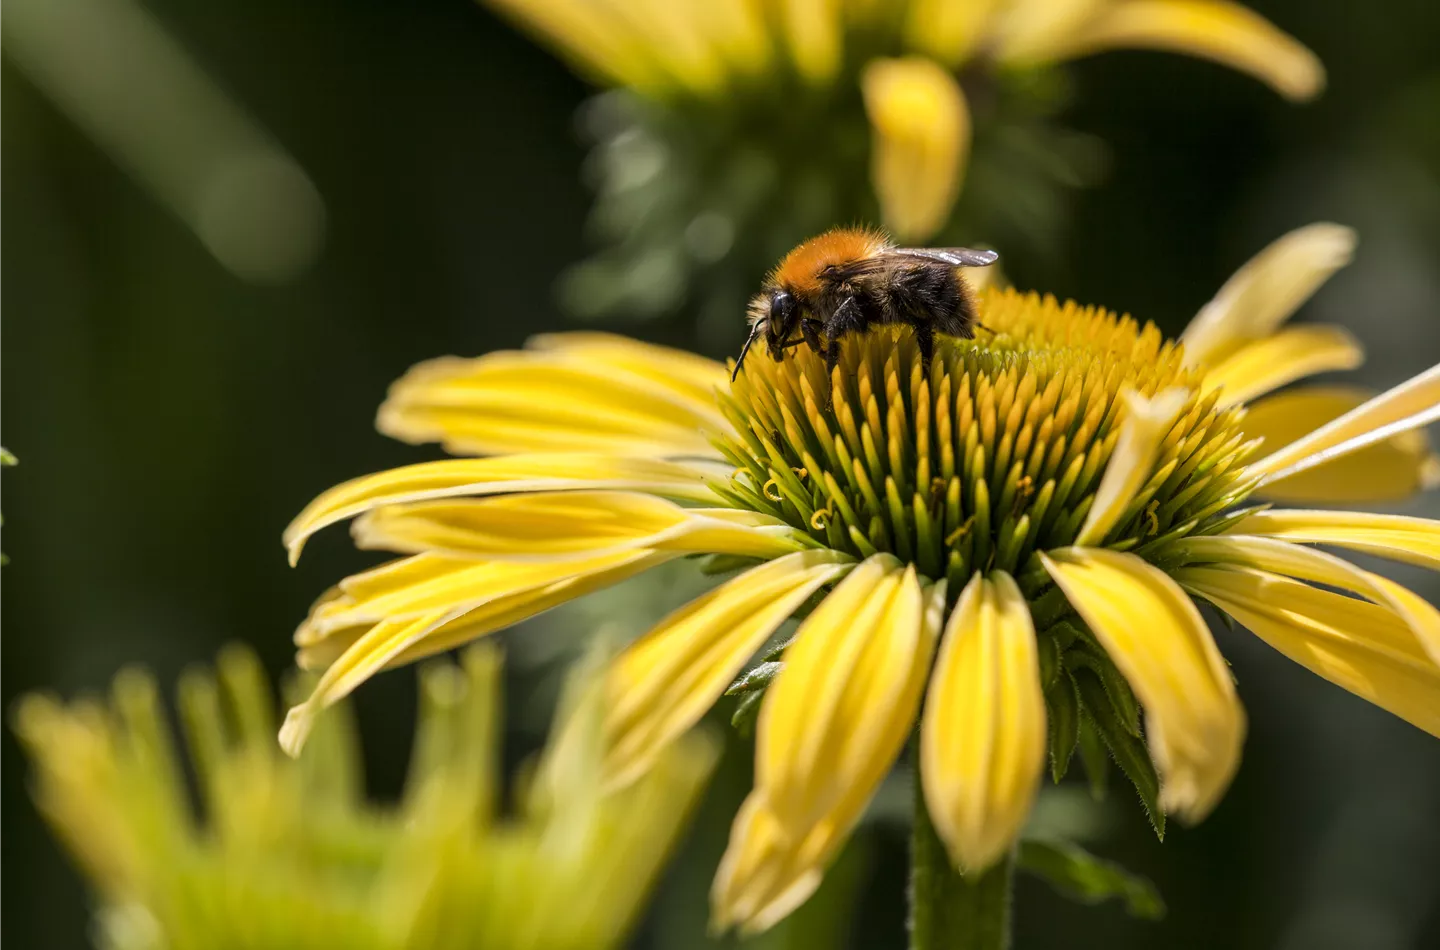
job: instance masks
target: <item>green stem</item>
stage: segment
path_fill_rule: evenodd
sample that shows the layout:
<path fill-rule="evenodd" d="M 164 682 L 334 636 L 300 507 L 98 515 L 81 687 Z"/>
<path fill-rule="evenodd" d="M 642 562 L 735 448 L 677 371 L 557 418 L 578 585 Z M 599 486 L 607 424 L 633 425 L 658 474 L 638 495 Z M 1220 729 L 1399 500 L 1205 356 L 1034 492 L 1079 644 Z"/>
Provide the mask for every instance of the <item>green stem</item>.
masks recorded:
<path fill-rule="evenodd" d="M 1014 862 L 1012 853 L 979 876 L 965 876 L 955 870 L 929 816 L 917 774 L 911 856 L 910 901 L 910 950 L 1008 950 L 1011 944 L 1011 888 Z"/>

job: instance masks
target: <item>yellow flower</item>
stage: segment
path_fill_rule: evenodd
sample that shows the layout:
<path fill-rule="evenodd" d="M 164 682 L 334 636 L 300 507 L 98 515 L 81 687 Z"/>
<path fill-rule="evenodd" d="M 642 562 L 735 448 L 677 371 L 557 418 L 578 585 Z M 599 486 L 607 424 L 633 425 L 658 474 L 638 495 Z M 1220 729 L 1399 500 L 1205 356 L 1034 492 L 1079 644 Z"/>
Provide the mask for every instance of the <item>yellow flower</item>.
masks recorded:
<path fill-rule="evenodd" d="M 475 646 L 457 664 L 441 663 L 422 672 L 420 724 L 405 793 L 397 807 L 381 810 L 364 801 L 355 736 L 347 718 L 328 717 L 305 760 L 292 762 L 275 749 L 273 700 L 254 655 L 235 649 L 221 655 L 218 677 L 193 671 L 180 684 L 180 707 L 206 819 L 198 824 L 152 679 L 133 669 L 116 677 L 111 704 L 86 699 L 67 706 L 48 696 L 27 696 L 17 707 L 14 726 L 33 759 L 36 803 L 82 867 L 98 897 L 97 944 L 115 950 L 186 948 L 422 948 L 463 946 L 501 950 L 590 950 L 622 943 L 712 767 L 715 744 L 698 737 L 666 753 L 653 774 L 617 793 L 601 793 L 603 681 L 594 677 L 574 684 L 571 707 L 518 802 L 516 818 L 497 818 L 498 652 Z"/>
<path fill-rule="evenodd" d="M 751 0 L 721 4 L 707 0 L 486 0 L 599 83 L 632 89 L 648 99 L 671 104 L 744 103 L 765 87 L 795 111 L 815 108 L 814 93 L 859 80 L 872 136 L 872 179 L 886 225 L 904 242 L 928 239 L 946 222 L 963 178 L 970 140 L 970 112 L 957 74 L 976 63 L 985 71 L 1011 72 L 1054 64 L 1114 48 L 1160 49 L 1209 59 L 1255 76 L 1292 101 L 1316 96 L 1324 84 L 1324 68 L 1310 51 L 1241 4 L 1212 0 L 913 0 L 888 4 L 865 0 Z"/>
<path fill-rule="evenodd" d="M 1153 810 L 1197 821 L 1213 808 L 1236 771 L 1246 724 L 1231 676 L 1192 598 L 1218 606 L 1296 662 L 1433 733 L 1440 734 L 1440 613 L 1400 586 L 1307 545 L 1334 545 L 1440 568 L 1440 523 L 1376 514 L 1241 507 L 1253 494 L 1281 494 L 1303 477 L 1309 494 L 1380 498 L 1422 483 L 1434 457 L 1394 446 L 1440 415 L 1440 367 L 1356 407 L 1332 401 L 1266 414 L 1270 400 L 1308 399 L 1304 389 L 1266 397 L 1266 391 L 1312 373 L 1355 365 L 1359 347 L 1339 328 L 1280 324 L 1351 252 L 1350 231 L 1318 224 L 1286 236 L 1240 271 L 1176 343 L 1128 317 L 1006 290 L 983 291 L 978 339 L 948 342 L 922 367 L 908 328 L 847 337 L 834 375 L 803 346 L 780 362 L 752 358 L 732 385 L 726 367 L 685 353 L 596 333 L 538 337 L 527 351 L 423 363 L 395 385 L 379 416 L 386 434 L 488 457 L 418 464 L 358 479 L 321 495 L 284 534 L 293 557 L 317 529 L 354 516 L 357 543 L 407 555 L 343 582 L 319 601 L 296 635 L 301 665 L 325 670 L 314 694 L 289 714 L 281 741 L 296 752 L 319 711 L 380 670 L 455 646 L 673 558 L 716 554 L 747 569 L 665 619 L 615 661 L 606 709 L 611 783 L 635 781 L 669 743 L 692 727 L 790 616 L 804 616 L 758 711 L 755 788 L 739 815 L 713 892 L 716 924 L 762 930 L 808 897 L 919 721 L 919 775 L 934 824 L 958 866 L 978 870 L 1008 854 L 1033 799 L 1048 746 L 1060 772 L 1074 749 L 1077 708 L 1112 747 Z M 1250 417 L 1304 433 L 1259 445 Z M 1381 458 L 1386 471 L 1351 463 Z"/>

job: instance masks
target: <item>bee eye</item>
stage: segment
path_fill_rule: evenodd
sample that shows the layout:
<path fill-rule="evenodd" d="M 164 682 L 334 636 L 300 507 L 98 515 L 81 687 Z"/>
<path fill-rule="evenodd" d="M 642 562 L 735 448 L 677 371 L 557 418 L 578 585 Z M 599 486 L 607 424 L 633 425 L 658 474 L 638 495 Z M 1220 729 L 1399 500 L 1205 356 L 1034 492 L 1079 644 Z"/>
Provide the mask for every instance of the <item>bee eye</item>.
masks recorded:
<path fill-rule="evenodd" d="M 792 326 L 797 314 L 798 309 L 796 300 L 791 294 L 785 291 L 777 291 L 771 297 L 770 317 L 771 323 L 780 329 L 787 331 Z"/>

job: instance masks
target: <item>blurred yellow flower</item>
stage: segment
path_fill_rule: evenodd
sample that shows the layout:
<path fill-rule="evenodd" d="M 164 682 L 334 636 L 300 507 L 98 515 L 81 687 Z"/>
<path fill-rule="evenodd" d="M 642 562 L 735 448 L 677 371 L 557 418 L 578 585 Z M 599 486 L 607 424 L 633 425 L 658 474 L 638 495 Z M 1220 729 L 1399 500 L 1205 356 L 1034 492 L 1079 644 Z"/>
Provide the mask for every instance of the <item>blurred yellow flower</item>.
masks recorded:
<path fill-rule="evenodd" d="M 1324 68 L 1309 50 L 1243 5 L 1215 0 L 753 0 L 727 3 L 693 0 L 483 0 L 522 26 L 598 83 L 627 88 L 659 102 L 741 102 L 767 86 L 795 110 L 813 108 L 805 91 L 860 81 L 871 127 L 873 184 L 886 226 L 905 243 L 929 239 L 949 219 L 969 149 L 969 113 L 960 73 L 973 68 L 999 72 L 1033 69 L 1112 49 L 1158 49 L 1209 59 L 1254 76 L 1291 100 L 1306 100 L 1324 87 Z"/>
<path fill-rule="evenodd" d="M 1215 604 L 1292 660 L 1440 736 L 1440 613 L 1409 591 L 1306 544 L 1335 545 L 1440 568 L 1440 523 L 1378 514 L 1240 507 L 1254 494 L 1282 495 L 1303 476 L 1307 494 L 1380 499 L 1427 482 L 1435 462 L 1417 429 L 1440 416 L 1440 366 L 1359 406 L 1328 402 L 1336 417 L 1270 412 L 1268 424 L 1299 435 L 1261 445 L 1249 418 L 1307 391 L 1265 394 L 1309 374 L 1356 365 L 1360 348 L 1338 327 L 1280 325 L 1351 254 L 1351 231 L 1319 224 L 1288 235 L 1238 272 L 1177 343 L 1128 317 L 1012 291 L 983 291 L 979 339 L 945 341 L 929 367 L 920 365 L 908 328 L 847 337 L 834 375 L 804 346 L 781 362 L 752 358 L 732 385 L 725 366 L 685 353 L 596 333 L 538 337 L 526 351 L 422 363 L 394 386 L 378 420 L 386 434 L 488 457 L 417 464 L 351 481 L 320 496 L 285 531 L 292 559 L 315 530 L 353 516 L 357 543 L 406 556 L 344 581 L 320 600 L 295 635 L 302 666 L 325 670 L 314 693 L 287 717 L 281 742 L 296 752 L 319 712 L 377 672 L 484 635 L 672 558 L 716 554 L 747 569 L 665 619 L 615 661 L 606 708 L 611 783 L 633 782 L 706 712 L 791 615 L 804 615 L 758 710 L 755 788 L 738 816 L 714 889 L 715 923 L 755 931 L 774 923 L 810 895 L 919 721 L 919 772 L 928 811 L 956 866 L 978 870 L 1006 858 L 1031 806 L 1048 748 L 1057 776 L 1070 760 L 1079 728 L 1098 730 L 1161 825 L 1165 810 L 1195 822 L 1216 806 L 1238 764 L 1246 723 L 1230 674 L 1192 598 Z"/>
<path fill-rule="evenodd" d="M 348 718 L 329 716 L 303 761 L 288 760 L 275 749 L 273 700 L 255 657 L 237 649 L 221 654 L 218 677 L 193 671 L 180 684 L 180 707 L 203 806 L 203 822 L 193 816 L 184 776 L 151 679 L 133 669 L 117 677 L 111 704 L 86 699 L 67 706 L 50 697 L 29 695 L 16 708 L 15 728 L 33 760 L 36 803 L 82 867 L 100 900 L 95 939 L 108 950 L 212 950 L 216 948 L 466 948 L 586 950 L 617 946 L 625 939 L 714 761 L 713 743 L 700 739 L 677 746 L 640 783 L 616 793 L 600 792 L 603 684 L 595 678 L 572 689 L 572 708 L 519 798 L 518 816 L 501 820 L 498 801 L 499 659 L 495 650 L 476 646 L 459 664 L 442 663 L 422 671 L 420 723 L 405 793 L 397 807 L 385 811 L 364 801 L 356 740 Z"/>

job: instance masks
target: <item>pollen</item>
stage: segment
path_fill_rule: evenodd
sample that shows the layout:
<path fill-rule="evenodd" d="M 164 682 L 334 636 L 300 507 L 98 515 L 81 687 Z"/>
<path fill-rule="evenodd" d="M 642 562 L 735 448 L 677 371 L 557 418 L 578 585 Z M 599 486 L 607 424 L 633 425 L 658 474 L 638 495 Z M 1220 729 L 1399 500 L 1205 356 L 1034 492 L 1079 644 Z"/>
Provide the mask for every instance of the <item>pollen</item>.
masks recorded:
<path fill-rule="evenodd" d="M 721 403 L 738 436 L 722 437 L 716 445 L 738 470 L 718 488 L 732 503 L 776 516 L 825 545 L 864 557 L 880 552 L 893 554 L 958 590 L 975 570 L 1005 569 L 1020 578 L 1041 573 L 1034 553 L 1075 542 L 1117 439 L 1127 390 L 1148 396 L 1176 386 L 1200 392 L 1200 377 L 1184 365 L 1182 349 L 1148 323 L 1048 297 L 990 290 L 980 295 L 981 321 L 994 333 L 978 340 L 942 340 L 929 367 L 922 365 L 909 327 L 888 327 L 843 339 L 839 363 L 828 376 L 822 359 L 800 347 L 779 362 L 766 358 L 749 361 Z M 1239 430 L 1240 410 L 1218 408 L 1214 394 L 1193 396 L 1164 440 L 1153 476 L 1135 496 L 1104 542 L 1108 548 L 1147 552 L 1187 535 L 1215 530 L 1230 506 L 1248 492 L 1242 466 L 1253 450 Z"/>

